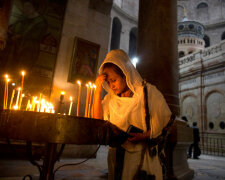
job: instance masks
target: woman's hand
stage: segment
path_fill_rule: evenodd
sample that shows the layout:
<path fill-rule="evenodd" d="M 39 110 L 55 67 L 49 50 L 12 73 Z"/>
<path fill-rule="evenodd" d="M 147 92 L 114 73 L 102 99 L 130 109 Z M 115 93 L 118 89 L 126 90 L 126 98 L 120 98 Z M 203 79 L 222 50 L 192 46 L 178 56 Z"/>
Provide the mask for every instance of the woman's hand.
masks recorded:
<path fill-rule="evenodd" d="M 106 79 L 107 75 L 106 74 L 102 74 L 98 76 L 97 77 L 95 82 L 96 88 L 95 92 L 101 92 L 102 88 L 102 85 L 103 83 Z"/>
<path fill-rule="evenodd" d="M 129 133 L 130 136 L 133 136 L 127 139 L 133 143 L 138 143 L 146 140 L 150 138 L 150 131 L 145 132 L 147 133 Z"/>
<path fill-rule="evenodd" d="M 96 88 L 94 95 L 92 109 L 92 117 L 98 119 L 103 119 L 103 111 L 101 101 L 101 97 L 102 85 L 104 81 L 105 81 L 107 76 L 104 74 L 102 74 L 97 77 L 95 82 Z"/>

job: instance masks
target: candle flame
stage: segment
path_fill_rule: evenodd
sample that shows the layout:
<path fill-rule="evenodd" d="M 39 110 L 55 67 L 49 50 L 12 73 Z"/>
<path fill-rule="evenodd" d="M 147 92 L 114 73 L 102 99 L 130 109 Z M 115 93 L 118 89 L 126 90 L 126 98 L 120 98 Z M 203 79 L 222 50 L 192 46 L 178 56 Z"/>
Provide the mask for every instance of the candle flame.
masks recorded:
<path fill-rule="evenodd" d="M 8 75 L 6 74 L 5 73 L 5 78 L 8 79 Z"/>
<path fill-rule="evenodd" d="M 22 94 L 22 97 L 26 96 L 24 95 L 26 94 Z"/>
<path fill-rule="evenodd" d="M 94 83 L 93 85 L 94 89 L 96 89 L 96 85 Z"/>
<path fill-rule="evenodd" d="M 80 87 L 81 84 L 81 81 L 78 80 L 77 83 Z"/>
<path fill-rule="evenodd" d="M 65 92 L 63 91 L 61 91 L 61 95 L 65 95 Z"/>
<path fill-rule="evenodd" d="M 86 87 L 89 87 L 89 84 L 86 84 Z"/>
<path fill-rule="evenodd" d="M 23 77 L 25 75 L 25 71 L 24 71 L 21 72 Z"/>
<path fill-rule="evenodd" d="M 73 99 L 70 95 L 70 100 L 72 103 L 72 99 Z"/>
<path fill-rule="evenodd" d="M 18 110 L 18 106 L 16 105 L 12 107 L 16 110 Z"/>
<path fill-rule="evenodd" d="M 6 79 L 7 82 L 11 81 L 9 80 L 11 79 Z"/>
<path fill-rule="evenodd" d="M 12 83 L 12 86 L 15 86 L 15 83 Z"/>

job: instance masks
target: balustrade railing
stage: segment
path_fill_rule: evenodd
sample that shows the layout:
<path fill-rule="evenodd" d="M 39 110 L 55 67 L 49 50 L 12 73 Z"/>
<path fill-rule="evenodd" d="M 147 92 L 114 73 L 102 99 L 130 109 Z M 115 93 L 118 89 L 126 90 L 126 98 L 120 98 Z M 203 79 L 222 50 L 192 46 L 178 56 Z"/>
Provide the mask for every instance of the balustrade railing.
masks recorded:
<path fill-rule="evenodd" d="M 212 155 L 221 156 L 225 156 L 225 135 L 223 135 L 223 137 L 218 134 L 206 133 L 202 133 L 200 136 L 200 138 L 201 140 L 199 145 L 201 150 L 202 154 Z"/>

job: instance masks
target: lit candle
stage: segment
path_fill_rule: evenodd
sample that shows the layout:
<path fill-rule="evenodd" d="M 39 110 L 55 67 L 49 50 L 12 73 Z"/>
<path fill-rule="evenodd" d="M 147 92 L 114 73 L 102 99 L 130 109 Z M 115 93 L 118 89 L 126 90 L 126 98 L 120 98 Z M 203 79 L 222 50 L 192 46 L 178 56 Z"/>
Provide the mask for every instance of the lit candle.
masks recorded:
<path fill-rule="evenodd" d="M 40 112 L 41 107 L 41 103 L 42 93 L 40 93 L 39 100 L 37 106 L 37 112 Z"/>
<path fill-rule="evenodd" d="M 92 94 L 93 90 L 94 87 L 90 84 L 91 89 L 89 102 L 88 107 L 88 117 L 90 117 L 90 110 L 92 98 Z"/>
<path fill-rule="evenodd" d="M 70 97 L 70 105 L 68 115 L 71 115 L 72 103 L 73 105 L 72 97 Z"/>
<path fill-rule="evenodd" d="M 33 95 L 32 101 L 31 108 L 32 106 L 31 110 L 34 111 L 35 111 L 36 103 L 37 96 L 34 97 Z"/>
<path fill-rule="evenodd" d="M 22 71 L 21 73 L 22 75 L 21 88 L 20 96 L 19 101 L 19 105 L 18 109 L 20 110 L 20 109 L 22 98 L 23 87 L 24 81 L 25 71 Z"/>
<path fill-rule="evenodd" d="M 7 108 L 8 94 L 8 83 L 9 81 L 7 73 L 5 76 L 5 83 L 4 96 L 3 105 L 3 109 L 6 109 Z"/>
<path fill-rule="evenodd" d="M 48 103 L 44 100 L 46 99 L 42 99 L 41 102 L 40 112 L 46 112 L 47 108 L 46 104 Z"/>
<path fill-rule="evenodd" d="M 19 97 L 21 97 L 20 100 L 18 108 L 20 111 L 21 108 L 22 100 L 25 95 L 23 94 Z"/>
<path fill-rule="evenodd" d="M 77 83 L 79 87 L 78 97 L 77 108 L 77 116 L 79 116 L 79 107 L 80 101 L 81 87 L 81 83 L 78 79 Z"/>
<path fill-rule="evenodd" d="M 27 112 L 28 108 L 29 110 L 31 106 L 30 103 L 30 98 L 27 103 L 26 110 Z"/>
<path fill-rule="evenodd" d="M 13 99 L 14 99 L 15 89 L 13 89 L 11 97 L 9 109 L 13 108 L 12 107 Z"/>
<path fill-rule="evenodd" d="M 18 105 L 19 101 L 20 93 L 21 88 L 18 88 L 18 93 L 17 95 L 16 106 L 18 110 Z"/>
<path fill-rule="evenodd" d="M 92 92 L 93 96 L 94 96 L 96 88 L 96 86 L 97 85 L 93 84 L 93 94 Z M 90 112 L 90 113 L 93 118 L 93 112 Z M 91 111 L 91 110 L 90 109 L 90 111 Z"/>
<path fill-rule="evenodd" d="M 87 89 L 86 100 L 85 113 L 85 117 L 89 116 L 88 115 L 88 107 L 89 101 L 90 89 L 90 85 L 88 84 L 86 84 Z"/>
<path fill-rule="evenodd" d="M 63 102 L 65 93 L 64 91 L 61 91 L 60 100 L 61 104 Z"/>

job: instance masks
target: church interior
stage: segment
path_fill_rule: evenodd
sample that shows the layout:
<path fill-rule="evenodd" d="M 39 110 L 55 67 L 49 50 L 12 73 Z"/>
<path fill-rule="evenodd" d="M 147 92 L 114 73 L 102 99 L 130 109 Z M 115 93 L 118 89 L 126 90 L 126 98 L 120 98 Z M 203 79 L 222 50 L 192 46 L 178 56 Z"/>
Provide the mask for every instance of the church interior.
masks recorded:
<path fill-rule="evenodd" d="M 26 159 L 31 162 L 30 166 L 26 165 L 27 169 L 37 169 L 35 178 L 43 180 L 54 180 L 55 166 L 58 162 L 61 166 L 60 158 L 68 158 L 71 165 L 76 159 L 97 158 L 97 153 L 100 145 L 109 145 L 113 136 L 124 134 L 115 127 L 107 124 L 103 124 L 91 117 L 91 109 L 96 88 L 95 80 L 98 75 L 98 70 L 108 52 L 115 49 L 121 49 L 127 53 L 135 68 L 146 81 L 156 86 L 162 93 L 175 119 L 167 138 L 165 148 L 167 172 L 164 179 L 194 179 L 196 171 L 188 166 L 187 151 L 193 140 L 193 132 L 192 127 L 195 122 L 199 130 L 201 154 L 221 157 L 225 157 L 225 0 L 124 0 L 0 0 L 0 71 L 1 75 L 0 84 L 0 159 Z M 0 167 L 0 180 L 17 180 L 17 178 L 1 176 L 5 170 Z M 19 161 L 12 170 L 19 173 Z M 108 158 L 104 157 L 101 168 L 106 169 L 105 164 Z M 33 179 L 30 175 L 23 174 L 23 179 Z M 75 172 L 77 176 L 70 175 L 79 179 L 79 172 Z M 102 139 L 98 137 L 101 133 L 105 135 Z M 102 98 L 107 93 L 103 91 Z M 42 165 L 35 161 L 42 161 Z"/>

